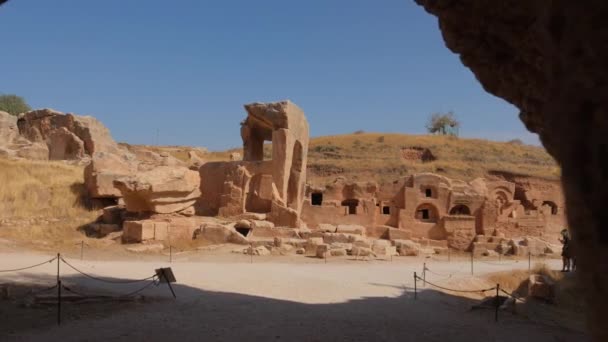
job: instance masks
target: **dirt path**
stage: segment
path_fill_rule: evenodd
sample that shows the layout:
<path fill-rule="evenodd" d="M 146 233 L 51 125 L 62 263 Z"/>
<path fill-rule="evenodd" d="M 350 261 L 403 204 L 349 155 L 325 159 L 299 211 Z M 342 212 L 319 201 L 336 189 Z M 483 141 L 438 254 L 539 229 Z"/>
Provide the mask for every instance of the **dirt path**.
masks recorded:
<path fill-rule="evenodd" d="M 37 341 L 59 340 L 68 341 L 116 340 L 181 341 L 211 340 L 216 341 L 264 341 L 273 340 L 296 341 L 519 341 L 587 341 L 587 337 L 581 333 L 537 323 L 503 312 L 500 322 L 495 324 L 493 313 L 488 311 L 470 311 L 473 299 L 443 293 L 427 288 L 414 301 L 412 293 L 414 271 L 420 272 L 424 261 L 435 274 L 427 273 L 427 279 L 442 284 L 469 286 L 483 283 L 482 279 L 470 279 L 470 262 L 463 260 L 447 262 L 420 258 L 397 258 L 391 261 L 372 261 L 368 262 L 332 259 L 326 264 L 321 260 L 298 257 L 257 257 L 252 265 L 247 257 L 230 255 L 207 257 L 208 261 L 176 261 L 171 266 L 179 282 L 174 286 L 179 299 L 173 301 L 165 285 L 144 290 L 146 295 L 168 299 L 160 302 L 136 306 L 105 317 L 67 321 L 60 327 L 52 327 L 3 336 L 8 340 Z M 84 261 L 67 259 L 72 265 L 96 276 L 118 279 L 138 279 L 151 275 L 154 269 L 169 264 L 161 261 Z M 141 285 L 118 285 L 101 283 L 84 277 L 65 265 L 61 265 L 62 280 L 69 286 L 90 291 L 104 291 L 129 292 Z M 54 281 L 57 266 L 54 262 L 29 271 L 0 275 L 2 281 L 26 281 L 49 285 Z M 0 255 L 0 269 L 44 261 L 46 256 L 20 253 Z M 476 276 L 512 268 L 527 269 L 527 261 L 486 264 L 480 262 L 475 264 Z M 552 267 L 557 267 L 557 261 L 550 261 Z"/>

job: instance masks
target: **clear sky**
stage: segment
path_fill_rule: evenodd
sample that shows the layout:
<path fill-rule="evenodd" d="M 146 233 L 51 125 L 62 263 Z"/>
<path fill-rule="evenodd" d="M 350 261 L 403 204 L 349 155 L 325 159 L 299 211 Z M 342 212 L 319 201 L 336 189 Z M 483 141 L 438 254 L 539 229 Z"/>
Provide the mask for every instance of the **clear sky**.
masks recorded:
<path fill-rule="evenodd" d="M 462 123 L 461 136 L 505 140 L 519 138 L 528 143 L 538 143 L 537 136 L 527 133 L 517 116 L 518 110 L 502 100 L 485 93 L 474 77 L 444 45 L 435 19 L 410 0 L 303 0 L 299 1 L 271 0 L 142 0 L 11 0 L 0 8 L 0 27 L 2 47 L 0 54 L 0 93 L 13 93 L 24 96 L 34 108 L 48 107 L 66 112 L 93 115 L 109 127 L 116 140 L 132 143 L 155 144 L 158 128 L 160 144 L 204 146 L 214 150 L 240 146 L 239 122 L 246 116 L 242 104 L 290 99 L 305 110 L 314 136 L 349 133 L 359 130 L 371 132 L 422 133 L 429 113 L 453 110 Z"/>

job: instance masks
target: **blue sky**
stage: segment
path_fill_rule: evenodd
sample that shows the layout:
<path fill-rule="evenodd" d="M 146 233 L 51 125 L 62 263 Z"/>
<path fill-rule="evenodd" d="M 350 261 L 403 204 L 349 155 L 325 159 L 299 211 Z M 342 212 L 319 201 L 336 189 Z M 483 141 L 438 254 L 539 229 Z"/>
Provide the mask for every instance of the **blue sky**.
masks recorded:
<path fill-rule="evenodd" d="M 462 123 L 461 136 L 501 140 L 519 138 L 528 143 L 538 144 L 536 136 L 527 132 L 517 117 L 518 110 L 502 100 L 485 93 L 474 77 L 444 45 L 435 19 L 410 0 L 308 0 L 304 1 L 252 0 L 149 0 L 145 1 L 125 0 L 85 1 L 81 0 L 12 0 L 0 8 L 0 27 L 3 48 L 0 54 L 0 93 L 15 93 L 25 97 L 34 108 L 49 107 L 62 111 L 95 116 L 108 126 L 116 140 L 132 143 L 155 144 L 158 129 L 160 144 L 204 146 L 214 150 L 240 146 L 239 122 L 245 117 L 243 103 L 290 99 L 304 109 L 310 122 L 312 136 L 349 133 L 359 130 L 373 132 L 424 133 L 424 125 L 430 112 L 453 110 Z"/>

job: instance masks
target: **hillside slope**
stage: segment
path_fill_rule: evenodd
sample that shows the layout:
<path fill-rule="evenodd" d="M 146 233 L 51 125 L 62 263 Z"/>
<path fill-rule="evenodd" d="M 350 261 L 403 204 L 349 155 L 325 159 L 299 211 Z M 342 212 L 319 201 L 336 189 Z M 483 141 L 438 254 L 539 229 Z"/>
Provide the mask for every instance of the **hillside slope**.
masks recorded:
<path fill-rule="evenodd" d="M 512 143 L 499 142 L 477 139 L 468 139 L 440 136 L 369 133 L 317 137 L 311 139 L 309 150 L 308 171 L 308 182 L 317 185 L 326 184 L 340 175 L 352 180 L 375 180 L 381 182 L 389 182 L 407 175 L 420 172 L 435 172 L 451 178 L 469 180 L 479 177 L 490 177 L 497 173 L 510 173 L 552 180 L 557 180 L 560 175 L 560 169 L 551 156 L 541 147 Z M 240 152 L 240 148 L 221 152 L 211 152 L 206 156 L 208 161 L 229 160 L 230 152 Z M 270 158 L 272 148 L 269 143 L 266 147 L 265 155 Z"/>

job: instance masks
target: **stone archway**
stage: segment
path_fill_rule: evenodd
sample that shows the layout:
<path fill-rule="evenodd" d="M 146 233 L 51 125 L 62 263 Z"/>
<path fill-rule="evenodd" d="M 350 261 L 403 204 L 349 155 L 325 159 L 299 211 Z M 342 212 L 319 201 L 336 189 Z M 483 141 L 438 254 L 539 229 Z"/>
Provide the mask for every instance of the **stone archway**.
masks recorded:
<path fill-rule="evenodd" d="M 458 204 L 451 208 L 449 212 L 449 215 L 465 215 L 470 216 L 471 214 L 471 212 L 470 208 L 466 205 L 462 204 Z"/>
<path fill-rule="evenodd" d="M 437 208 L 433 204 L 427 203 L 423 203 L 418 206 L 415 211 L 415 218 L 418 220 L 423 222 L 434 223 L 438 222 L 439 218 L 439 212 Z"/>

